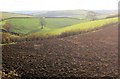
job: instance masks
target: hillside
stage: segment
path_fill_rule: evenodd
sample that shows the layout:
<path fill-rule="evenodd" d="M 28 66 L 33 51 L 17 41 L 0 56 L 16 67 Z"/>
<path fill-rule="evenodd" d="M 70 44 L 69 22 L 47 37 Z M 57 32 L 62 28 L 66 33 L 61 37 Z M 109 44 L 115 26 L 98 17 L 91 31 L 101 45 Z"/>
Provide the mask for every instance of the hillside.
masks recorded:
<path fill-rule="evenodd" d="M 111 24 L 101 30 L 85 34 L 81 34 L 68 37 L 60 38 L 47 39 L 35 41 L 16 43 L 18 44 L 5 45 L 2 47 L 3 51 L 2 55 L 3 59 L 3 73 L 6 73 L 5 76 L 13 71 L 13 73 L 17 74 L 17 77 L 11 79 L 17 79 L 15 78 L 22 79 L 26 79 L 43 78 L 47 79 L 49 77 L 62 78 L 66 79 L 66 77 L 71 77 L 70 79 L 74 78 L 79 79 L 120 79 L 116 77 L 120 76 L 119 75 L 118 70 L 118 45 L 118 29 L 117 24 Z"/>
<path fill-rule="evenodd" d="M 116 10 L 92 10 L 95 12 L 101 14 L 118 14 L 118 11 Z"/>
<path fill-rule="evenodd" d="M 1 22 L 4 24 L 9 23 L 9 26 L 11 26 L 9 30 L 12 32 L 23 34 L 30 34 L 36 32 L 37 32 L 37 34 L 35 33 L 37 35 L 47 35 L 45 36 L 51 35 L 49 36 L 54 35 L 58 35 L 64 33 L 64 32 L 83 31 L 96 28 L 100 27 L 107 24 L 117 22 L 117 18 L 103 19 L 104 20 L 89 21 L 89 22 L 86 20 L 79 20 L 68 18 L 45 18 L 45 20 L 47 23 L 44 29 L 41 29 L 40 20 L 37 18 L 12 18 L 13 19 L 9 19 Z M 6 29 L 6 28 L 3 24 L 3 28 Z"/>
<path fill-rule="evenodd" d="M 116 10 L 94 10 L 94 13 L 95 11 L 98 15 L 99 14 L 98 18 L 104 18 L 117 17 L 118 15 L 118 11 Z"/>
<path fill-rule="evenodd" d="M 75 24 L 68 26 L 58 29 L 53 29 L 49 28 L 49 30 L 45 31 L 43 31 L 47 29 L 45 29 L 43 30 L 35 33 L 33 34 L 32 35 L 32 36 L 36 35 L 37 36 L 44 36 L 45 37 L 52 36 L 56 35 L 54 36 L 59 35 L 61 35 L 67 33 L 71 33 L 75 34 L 73 33 L 86 32 L 97 28 L 101 28 L 103 26 L 113 23 L 117 22 L 119 20 L 116 18 L 109 18 L 111 19 L 106 19 L 100 20 L 90 21 L 82 23 Z"/>
<path fill-rule="evenodd" d="M 27 11 L 23 12 L 18 12 L 16 13 L 28 14 L 33 15 L 39 17 L 37 16 L 51 17 L 69 17 L 81 19 L 93 19 L 91 18 L 101 19 L 112 16 L 116 16 L 118 13 L 118 11 L 116 10 L 91 10 L 93 11 L 87 10 L 61 10 L 59 11 L 37 11 L 33 12 L 31 11 L 25 12 Z"/>
<path fill-rule="evenodd" d="M 46 23 L 44 29 L 41 29 L 42 25 L 41 27 L 41 20 L 38 16 L 36 17 L 29 16 L 27 13 L 27 15 L 23 14 L 9 13 L 3 13 L 4 15 L 4 20 L 0 21 L 0 25 L 1 31 L 3 30 L 7 32 L 8 34 L 5 33 L 4 36 L 5 36 L 4 39 L 5 44 L 7 40 L 7 42 L 12 42 L 17 41 L 21 39 L 28 40 L 29 38 L 29 40 L 33 38 L 45 38 L 43 37 L 47 38 L 45 37 L 59 36 L 57 37 L 72 35 L 77 34 L 82 32 L 86 32 L 96 29 L 100 28 L 105 25 L 117 22 L 118 20 L 117 18 L 113 18 L 116 16 L 108 17 L 105 19 L 98 20 L 91 16 L 94 16 L 94 12 L 90 11 L 92 12 L 88 12 L 85 18 L 76 18 L 72 16 L 73 17 L 63 16 L 57 17 L 59 16 L 53 17 L 45 17 L 44 20 Z M 20 35 L 24 35 L 20 37 L 11 35 L 10 34 Z M 77 11 L 76 14 L 74 12 L 72 14 L 78 15 L 77 14 Z M 70 16 L 70 14 L 71 12 L 68 12 Z M 45 13 L 44 11 L 43 14 Z M 79 16 L 79 11 L 78 14 Z M 40 17 L 42 17 L 41 15 Z M 25 34 L 25 38 L 24 36 Z M 8 39 L 9 37 L 9 41 Z M 8 18 L 10 19 L 7 19 Z"/>
<path fill-rule="evenodd" d="M 92 11 L 84 10 L 62 10 L 60 11 L 43 11 L 37 12 L 33 12 L 32 15 L 37 16 L 51 17 L 71 17 L 81 19 L 88 19 L 87 16 L 90 12 L 92 12 L 92 14 L 98 15 L 96 13 Z"/>
<path fill-rule="evenodd" d="M 25 14 L 27 15 L 23 14 L 20 14 L 7 12 L 0 12 L 0 19 L 2 20 L 3 19 L 15 17 L 34 17 L 30 15 Z"/>
<path fill-rule="evenodd" d="M 116 16 L 118 13 L 118 11 L 116 10 L 57 10 L 53 11 L 16 11 L 12 13 L 24 14 L 31 15 L 38 17 L 43 17 L 41 16 L 46 17 L 68 17 L 80 19 L 93 19 L 93 18 L 97 19 L 101 19 L 112 16 Z"/>
<path fill-rule="evenodd" d="M 10 30 L 12 32 L 26 34 L 38 31 L 41 31 L 41 28 L 40 19 L 36 18 L 12 18 L 4 21 L 2 21 L 3 27 L 4 29 L 5 27 L 3 26 L 7 23 L 9 23 L 11 27 Z M 87 21 L 85 20 L 81 20 L 69 18 L 45 18 L 46 24 L 45 29 L 42 30 L 47 31 L 50 29 L 51 29 L 54 30 L 52 29 L 57 29 L 68 26 L 76 24 Z"/>

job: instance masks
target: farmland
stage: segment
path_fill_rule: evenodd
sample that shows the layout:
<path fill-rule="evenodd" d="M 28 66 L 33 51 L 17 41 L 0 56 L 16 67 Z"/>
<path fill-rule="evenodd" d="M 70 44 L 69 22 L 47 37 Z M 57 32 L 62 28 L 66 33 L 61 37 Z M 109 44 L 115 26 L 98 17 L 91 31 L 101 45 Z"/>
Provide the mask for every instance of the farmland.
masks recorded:
<path fill-rule="evenodd" d="M 18 75 L 18 79 L 34 78 L 47 77 L 60 77 L 58 78 L 65 77 L 72 77 L 84 79 L 118 79 L 118 57 L 117 46 L 118 41 L 117 34 L 118 34 L 117 29 L 119 28 L 115 27 L 118 25 L 115 23 L 108 26 L 107 26 L 103 29 L 95 32 L 91 32 L 87 34 L 81 34 L 68 37 L 60 38 L 56 38 L 40 40 L 36 41 L 36 40 L 28 42 L 23 42 L 15 44 L 8 45 L 4 45 L 3 48 L 3 63 L 2 61 L 3 67 L 3 72 L 7 74 L 8 73 L 12 72 Z M 12 77 L 16 77 L 16 75 L 12 74 L 11 75 Z"/>
<path fill-rule="evenodd" d="M 13 17 L 8 19 L 7 16 L 5 20 L 0 21 L 1 28 L 2 42 L 1 47 L 2 45 L 2 65 L 3 69 L 2 70 L 3 74 L 2 74 L 5 79 L 9 77 L 17 79 L 23 79 L 47 77 L 75 77 L 85 79 L 117 79 L 118 75 L 118 54 L 117 50 L 118 46 L 118 28 L 117 26 L 118 22 L 118 18 L 116 17 L 100 19 L 93 19 L 91 20 L 85 17 L 86 13 L 86 11 L 81 14 L 84 14 L 84 19 L 81 19 L 81 16 L 78 10 L 78 12 L 74 12 L 80 15 L 79 16 L 78 18 L 69 17 L 44 17 L 43 18 L 46 23 L 44 28 L 40 28 L 42 27 L 42 22 L 41 18 L 43 17 L 38 17 L 39 13 L 35 16 L 29 17 Z M 55 15 L 56 16 L 69 14 L 69 10 L 68 12 L 64 12 L 67 14 L 61 14 L 55 12 Z M 49 16 L 51 15 L 45 13 L 44 16 Z M 77 17 L 79 15 L 73 14 Z M 50 16 L 53 16 L 54 14 L 50 13 L 53 14 Z"/>
<path fill-rule="evenodd" d="M 12 35 L 8 33 L 4 33 L 2 34 L 4 38 L 1 39 L 3 39 L 3 43 L 19 42 L 17 41 L 19 40 L 20 42 L 20 39 L 25 41 L 26 40 L 30 40 L 42 38 L 56 37 L 56 36 L 60 37 L 72 35 L 77 33 L 78 34 L 82 32 L 87 32 L 92 30 L 101 28 L 101 27 L 106 25 L 109 24 L 117 22 L 119 20 L 116 18 L 111 18 L 99 20 L 92 21 L 86 20 L 81 20 L 73 18 L 45 18 L 46 25 L 45 25 L 44 29 L 41 29 L 40 18 L 25 18 L 21 17 L 23 18 L 11 18 L 0 22 L 3 26 L 0 28 L 5 30 L 7 31 L 6 27 L 5 29 L 5 24 L 9 24 L 10 28 L 9 27 L 9 32 L 13 33 L 11 34 L 16 34 L 18 35 Z M 17 34 L 22 34 L 22 36 L 17 36 L 19 35 Z"/>

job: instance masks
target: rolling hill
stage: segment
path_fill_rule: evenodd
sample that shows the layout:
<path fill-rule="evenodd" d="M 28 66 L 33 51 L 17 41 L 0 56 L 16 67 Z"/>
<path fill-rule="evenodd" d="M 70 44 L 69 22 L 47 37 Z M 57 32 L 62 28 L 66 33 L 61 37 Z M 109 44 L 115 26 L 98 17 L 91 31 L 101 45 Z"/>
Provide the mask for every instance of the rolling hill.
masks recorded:
<path fill-rule="evenodd" d="M 27 15 L 23 14 L 20 14 L 7 12 L 0 12 L 0 18 L 1 20 L 14 17 L 33 17 L 33 16 L 26 14 Z"/>
<path fill-rule="evenodd" d="M 33 34 L 33 33 L 39 36 L 41 35 L 44 36 L 58 35 L 68 32 L 86 31 L 92 29 L 100 27 L 105 25 L 111 23 L 117 22 L 117 18 L 114 18 L 108 17 L 108 19 L 97 20 L 97 19 L 93 21 L 89 20 L 90 19 L 94 17 L 90 17 L 95 15 L 96 18 L 97 15 L 93 11 L 89 11 L 83 10 L 84 11 L 78 10 L 68 10 L 66 11 L 58 11 L 38 12 L 38 14 L 34 14 L 33 13 L 34 17 L 29 14 L 24 14 L 10 13 L 4 12 L 2 13 L 3 15 L 2 19 L 6 19 L 6 20 L 1 21 L 0 24 L 1 25 L 2 25 L 1 29 L 7 30 L 5 25 L 8 24 L 10 26 L 9 31 L 14 33 L 23 34 Z M 38 17 L 41 17 L 44 16 L 46 17 L 45 20 L 47 24 L 46 24 L 44 29 L 41 29 L 40 18 Z M 37 13 L 36 11 L 35 13 Z M 98 14 L 100 13 L 96 13 Z M 10 18 L 8 19 L 6 18 Z"/>
<path fill-rule="evenodd" d="M 61 11 L 57 10 L 59 11 L 55 10 L 57 11 L 17 11 L 13 13 L 17 13 L 26 14 L 32 15 L 38 17 L 42 17 L 40 16 L 47 17 L 70 17 L 80 19 L 92 19 L 90 18 L 92 17 L 96 17 L 96 19 L 102 19 L 107 17 L 114 16 L 118 15 L 118 11 L 116 10 L 59 10 Z M 91 14 L 91 17 L 89 17 L 87 16 L 90 16 Z"/>
<path fill-rule="evenodd" d="M 94 10 L 94 13 L 95 11 L 98 15 L 99 14 L 98 18 L 104 18 L 117 17 L 118 15 L 118 11 L 116 10 Z"/>
<path fill-rule="evenodd" d="M 22 34 L 26 34 L 34 32 L 41 30 L 41 28 L 40 19 L 38 18 L 34 18 L 30 17 L 32 18 L 13 18 L 3 21 L 2 22 L 4 30 L 5 29 L 4 25 L 7 23 L 9 23 L 11 27 L 10 31 L 13 32 Z M 70 18 L 45 18 L 46 24 L 45 29 L 46 27 L 46 31 L 50 29 L 57 29 L 68 26 L 84 22 L 86 22 L 86 20 L 81 20 Z"/>
<path fill-rule="evenodd" d="M 116 10 L 58 10 L 54 11 L 13 11 L 11 15 L 8 16 L 14 16 L 15 18 L 16 14 L 20 16 L 17 17 L 22 16 L 27 17 L 25 16 L 29 17 L 27 16 L 41 17 L 67 17 L 81 19 L 91 19 L 95 18 L 98 19 L 102 19 L 107 17 L 116 16 L 118 15 L 118 11 Z M 4 13 L 5 16 L 4 17 L 7 15 Z"/>
<path fill-rule="evenodd" d="M 113 18 L 109 17 L 105 19 L 97 20 L 90 20 L 94 14 L 94 12 L 83 12 L 84 15 L 82 17 L 84 17 L 85 18 L 80 18 L 81 16 L 79 15 L 79 10 L 77 15 L 77 12 L 73 13 L 69 12 L 67 14 L 66 10 L 63 14 L 64 15 L 72 15 L 72 17 L 66 16 L 57 16 L 57 15 L 53 17 L 52 14 L 48 17 L 45 17 L 46 24 L 44 28 L 45 29 L 41 29 L 41 26 L 40 21 L 41 23 L 40 17 L 43 17 L 37 15 L 31 16 L 27 14 L 8 13 L 3 13 L 4 15 L 5 16 L 1 18 L 4 20 L 0 21 L 0 30 L 3 30 L 7 32 L 3 32 L 3 41 L 4 43 L 9 42 L 19 41 L 23 39 L 25 40 L 37 38 L 43 37 L 47 37 L 63 35 L 67 33 L 67 34 L 83 32 L 83 31 L 86 32 L 90 30 L 91 30 L 102 27 L 103 26 L 112 23 L 117 22 L 118 20 L 117 18 Z M 54 14 L 58 14 L 61 15 L 62 13 L 57 12 Z M 45 13 L 47 12 L 43 12 L 43 14 Z M 78 17 L 77 16 L 80 16 L 78 19 Z M 82 15 L 82 13 L 80 14 Z"/>
<path fill-rule="evenodd" d="M 85 22 L 83 23 L 75 24 L 68 26 L 58 29 L 50 29 L 47 31 L 45 31 L 46 29 L 43 30 L 32 34 L 32 36 L 36 36 L 34 35 L 38 36 L 42 36 L 46 37 L 50 36 L 54 36 L 58 35 L 56 36 L 61 35 L 67 33 L 72 33 L 83 32 L 87 32 L 87 31 L 102 27 L 108 24 L 109 24 L 113 23 L 118 22 L 118 18 L 108 18 L 110 19 L 106 19 L 91 21 Z"/>
<path fill-rule="evenodd" d="M 92 11 L 84 10 L 62 10 L 60 11 L 47 11 L 37 12 L 33 12 L 32 15 L 37 16 L 51 17 L 69 17 L 81 19 L 88 19 L 86 18 L 89 13 L 90 12 Z M 94 11 L 93 14 L 96 14 L 97 15 Z"/>

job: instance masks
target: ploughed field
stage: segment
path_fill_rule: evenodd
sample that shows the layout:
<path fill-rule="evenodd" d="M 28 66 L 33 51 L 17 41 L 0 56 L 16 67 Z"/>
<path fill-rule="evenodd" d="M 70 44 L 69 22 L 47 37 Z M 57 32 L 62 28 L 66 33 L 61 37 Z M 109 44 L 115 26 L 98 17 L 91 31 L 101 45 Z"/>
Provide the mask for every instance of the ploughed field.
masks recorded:
<path fill-rule="evenodd" d="M 101 28 L 101 29 L 90 32 L 77 35 L 70 36 L 62 38 L 54 38 L 44 39 L 36 41 L 23 42 L 11 45 L 4 45 L 3 48 L 3 54 L 2 52 L 3 59 L 2 57 L 3 72 L 8 73 L 15 70 L 15 73 L 17 73 L 19 77 L 23 78 L 24 79 L 30 77 L 34 78 L 39 77 L 71 77 L 92 78 L 97 79 L 101 77 L 103 79 L 109 79 L 109 78 L 113 79 L 117 79 L 118 75 L 118 36 L 117 38 L 118 30 L 117 23 L 114 23 Z"/>

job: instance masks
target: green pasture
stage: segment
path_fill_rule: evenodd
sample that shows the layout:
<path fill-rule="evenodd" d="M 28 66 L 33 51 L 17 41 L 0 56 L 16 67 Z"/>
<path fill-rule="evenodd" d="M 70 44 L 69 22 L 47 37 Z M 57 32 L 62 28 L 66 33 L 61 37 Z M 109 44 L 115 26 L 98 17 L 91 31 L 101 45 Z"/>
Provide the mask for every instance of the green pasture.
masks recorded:
<path fill-rule="evenodd" d="M 10 19 L 3 21 L 2 22 L 3 25 L 7 22 L 11 24 L 12 27 L 11 27 L 10 31 L 13 32 L 23 34 L 27 34 L 40 31 L 46 31 L 54 29 L 58 29 L 68 26 L 76 24 L 83 22 L 85 22 L 85 20 L 81 20 L 69 18 L 45 18 L 46 24 L 45 28 L 43 29 L 41 29 L 40 20 L 39 18 L 13 18 L 11 19 Z"/>
<path fill-rule="evenodd" d="M 29 34 L 30 36 L 34 35 L 32 36 L 42 36 L 46 37 L 51 36 L 60 35 L 67 32 L 73 32 L 86 31 L 97 28 L 101 27 L 108 24 L 113 23 L 118 21 L 118 18 L 113 18 L 98 20 L 93 21 L 81 20 L 69 18 L 45 18 L 46 23 L 47 23 L 44 29 L 41 29 L 40 20 L 39 18 L 12 18 L 14 19 L 9 19 L 2 22 L 4 25 L 7 22 L 9 22 L 12 26 L 10 30 L 12 32 L 23 34 Z"/>

